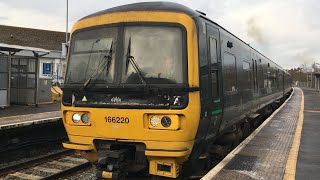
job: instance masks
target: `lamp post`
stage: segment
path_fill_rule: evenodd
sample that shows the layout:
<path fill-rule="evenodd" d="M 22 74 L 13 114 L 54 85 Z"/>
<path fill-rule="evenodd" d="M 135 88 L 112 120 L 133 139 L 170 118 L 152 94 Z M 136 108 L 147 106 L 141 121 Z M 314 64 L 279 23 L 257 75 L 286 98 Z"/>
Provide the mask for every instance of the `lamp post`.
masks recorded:
<path fill-rule="evenodd" d="M 68 0 L 66 0 L 66 45 L 68 42 Z"/>

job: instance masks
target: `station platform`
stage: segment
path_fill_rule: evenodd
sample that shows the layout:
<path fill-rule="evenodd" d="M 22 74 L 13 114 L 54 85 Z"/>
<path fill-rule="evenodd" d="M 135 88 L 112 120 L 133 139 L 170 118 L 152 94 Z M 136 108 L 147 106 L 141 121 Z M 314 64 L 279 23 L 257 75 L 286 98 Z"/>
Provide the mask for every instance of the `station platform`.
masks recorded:
<path fill-rule="evenodd" d="M 320 179 L 320 130 L 320 93 L 313 89 L 305 89 L 295 88 L 290 97 L 267 119 L 255 131 L 230 153 L 217 165 L 202 178 L 203 180 L 216 179 L 220 180 L 241 179 L 249 180 L 254 179 L 315 179 Z"/>
<path fill-rule="evenodd" d="M 0 109 L 0 130 L 7 129 L 9 129 L 17 127 L 27 126 L 33 124 L 38 124 L 50 122 L 57 121 L 61 119 L 60 102 L 55 102 L 57 103 L 37 105 L 39 106 L 38 107 L 32 106 L 22 106 L 14 105 L 7 108 Z"/>

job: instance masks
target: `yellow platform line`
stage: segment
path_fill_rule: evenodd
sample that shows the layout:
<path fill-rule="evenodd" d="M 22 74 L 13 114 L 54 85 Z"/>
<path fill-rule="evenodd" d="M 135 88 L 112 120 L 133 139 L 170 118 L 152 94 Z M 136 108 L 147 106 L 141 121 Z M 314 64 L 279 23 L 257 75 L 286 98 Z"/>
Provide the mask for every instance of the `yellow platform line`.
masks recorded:
<path fill-rule="evenodd" d="M 301 135 L 303 123 L 304 115 L 304 94 L 302 90 L 300 88 L 301 94 L 302 92 L 301 102 L 301 106 L 298 119 L 297 125 L 295 133 L 294 138 L 289 154 L 286 165 L 285 172 L 283 179 L 286 180 L 294 180 L 295 178 L 296 172 L 296 168 L 297 160 L 300 144 Z"/>

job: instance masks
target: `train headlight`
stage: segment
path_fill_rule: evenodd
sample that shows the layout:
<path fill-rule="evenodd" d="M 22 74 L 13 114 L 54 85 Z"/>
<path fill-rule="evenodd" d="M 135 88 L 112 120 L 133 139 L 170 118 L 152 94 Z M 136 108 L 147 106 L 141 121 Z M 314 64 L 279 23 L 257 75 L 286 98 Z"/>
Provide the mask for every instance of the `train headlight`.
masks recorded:
<path fill-rule="evenodd" d="M 83 114 L 81 117 L 81 121 L 85 124 L 89 123 L 90 119 L 89 114 L 87 113 Z"/>
<path fill-rule="evenodd" d="M 76 113 L 72 115 L 72 120 L 74 123 L 78 123 L 81 119 L 81 116 L 77 113 Z"/>
<path fill-rule="evenodd" d="M 150 123 L 153 127 L 157 127 L 161 122 L 160 118 L 156 116 L 152 116 L 150 119 Z"/>
<path fill-rule="evenodd" d="M 161 120 L 161 122 L 162 126 L 168 128 L 170 125 L 171 127 L 172 120 L 171 122 L 171 118 L 167 116 L 163 116 Z"/>
<path fill-rule="evenodd" d="M 145 123 L 148 123 L 147 128 L 155 130 L 178 130 L 180 129 L 180 125 L 183 120 L 183 116 L 181 116 L 181 120 L 179 116 L 180 115 L 170 114 L 166 115 L 158 114 L 150 114 L 146 117 L 148 117 L 148 119 L 146 119 Z"/>

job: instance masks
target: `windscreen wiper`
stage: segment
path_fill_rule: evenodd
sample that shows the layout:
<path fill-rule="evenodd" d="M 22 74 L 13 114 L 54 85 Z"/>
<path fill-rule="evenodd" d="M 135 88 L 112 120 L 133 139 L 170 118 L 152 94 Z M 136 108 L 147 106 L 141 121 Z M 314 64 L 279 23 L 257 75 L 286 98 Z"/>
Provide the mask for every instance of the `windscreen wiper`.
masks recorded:
<path fill-rule="evenodd" d="M 130 62 L 131 64 L 135 70 L 138 74 L 138 75 L 142 82 L 144 86 L 144 87 L 148 88 L 149 86 L 145 79 L 144 75 L 143 75 L 141 70 L 136 61 L 135 62 L 135 58 L 132 56 L 131 55 L 131 38 L 130 36 L 129 41 L 126 57 L 126 67 L 125 72 L 127 75 L 129 64 Z"/>
<path fill-rule="evenodd" d="M 93 73 L 91 75 L 89 79 L 84 83 L 83 87 L 86 88 L 92 80 L 93 81 L 99 76 L 96 76 L 96 75 L 98 71 L 101 67 L 103 67 L 99 74 L 97 75 L 101 75 L 100 74 L 107 66 L 107 70 L 106 75 L 108 74 L 111 63 L 112 57 L 113 45 L 113 41 L 112 39 L 111 45 L 108 52 L 108 55 L 105 55 L 100 61 L 98 65 L 95 69 Z M 95 76 L 97 77 L 95 78 L 93 78 Z M 105 63 L 106 62 L 108 63 Z M 103 64 L 104 63 L 106 64 Z"/>
<path fill-rule="evenodd" d="M 88 60 L 88 64 L 90 64 L 92 55 L 93 48 L 95 44 L 99 43 L 101 39 L 95 39 L 97 40 L 93 42 L 91 47 L 89 56 Z M 88 65 L 85 72 L 85 76 L 86 75 L 88 70 Z"/>

